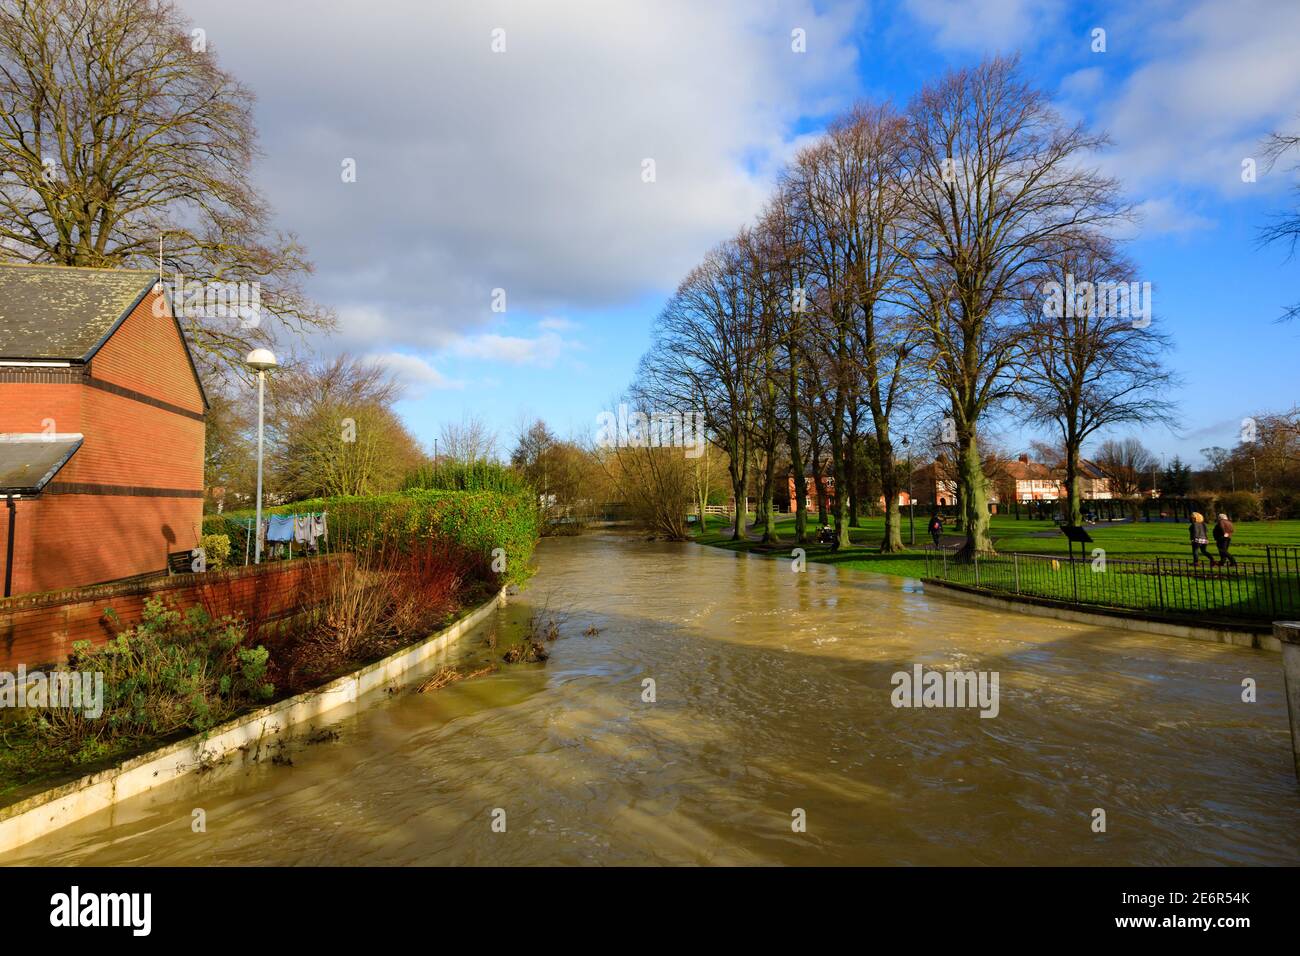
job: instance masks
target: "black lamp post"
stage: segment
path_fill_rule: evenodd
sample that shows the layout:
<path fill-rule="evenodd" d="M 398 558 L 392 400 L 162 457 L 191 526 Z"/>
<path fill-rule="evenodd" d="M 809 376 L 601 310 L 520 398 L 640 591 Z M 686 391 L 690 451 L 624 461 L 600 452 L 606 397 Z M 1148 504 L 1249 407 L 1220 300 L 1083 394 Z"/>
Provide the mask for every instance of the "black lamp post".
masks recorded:
<path fill-rule="evenodd" d="M 914 505 L 914 500 L 912 484 L 913 476 L 912 459 L 910 448 L 910 444 L 908 436 L 903 436 L 902 443 L 907 452 L 908 482 L 909 508 L 909 546 L 915 546 Z"/>

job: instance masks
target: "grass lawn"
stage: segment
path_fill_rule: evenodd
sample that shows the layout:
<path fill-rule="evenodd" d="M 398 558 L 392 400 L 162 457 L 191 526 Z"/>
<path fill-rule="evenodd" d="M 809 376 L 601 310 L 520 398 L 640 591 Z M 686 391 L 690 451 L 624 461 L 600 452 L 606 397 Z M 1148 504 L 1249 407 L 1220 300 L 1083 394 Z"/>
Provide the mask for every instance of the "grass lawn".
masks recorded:
<path fill-rule="evenodd" d="M 1094 573 L 1090 562 L 1073 574 L 1068 564 L 1049 558 L 1068 555 L 1068 542 L 1052 523 L 992 516 L 991 533 L 996 550 L 1008 554 L 1015 552 L 1049 556 L 1043 561 L 1000 559 L 981 563 L 979 585 L 1053 598 L 1080 601 L 1119 607 L 1174 610 L 1228 616 L 1264 611 L 1270 602 L 1259 579 L 1246 575 L 1225 575 L 1205 570 L 1196 574 L 1176 573 L 1153 574 L 1149 568 L 1126 568 L 1123 559 L 1190 558 L 1186 525 L 1180 522 L 1103 523 L 1088 530 L 1095 542 L 1088 549 L 1101 548 L 1106 552 L 1108 573 Z M 883 531 L 883 517 L 861 518 L 861 527 L 849 529 L 853 547 L 835 553 L 827 545 L 804 544 L 808 560 L 856 569 L 916 578 L 926 576 L 926 560 L 921 548 L 930 543 L 925 528 L 929 515 L 917 512 L 916 550 L 887 556 L 878 550 Z M 1300 520 L 1237 523 L 1232 553 L 1243 562 L 1263 561 L 1265 544 L 1300 547 Z M 696 542 L 737 551 L 759 550 L 757 536 L 733 543 L 726 518 L 710 517 Z M 786 556 L 794 545 L 793 516 L 781 516 L 776 525 L 783 544 L 774 553 Z M 975 585 L 975 568 L 966 565 L 955 569 L 950 566 L 947 579 Z M 906 512 L 901 525 L 905 544 L 909 538 Z M 809 528 L 816 528 L 815 514 Z"/>

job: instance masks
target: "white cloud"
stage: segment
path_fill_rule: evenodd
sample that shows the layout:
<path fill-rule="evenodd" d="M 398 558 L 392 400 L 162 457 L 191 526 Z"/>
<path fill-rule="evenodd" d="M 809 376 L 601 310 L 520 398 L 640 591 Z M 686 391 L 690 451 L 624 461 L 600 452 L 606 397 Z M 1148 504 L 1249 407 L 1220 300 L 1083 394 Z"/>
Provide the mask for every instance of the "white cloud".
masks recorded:
<path fill-rule="evenodd" d="M 510 316 L 624 304 L 651 291 L 672 288 L 709 246 L 731 234 L 757 211 L 797 118 L 845 104 L 855 89 L 857 2 L 730 0 L 705 5 L 691 0 L 549 0 L 544 4 L 493 2 L 428 4 L 425 0 L 392 0 L 359 8 L 298 0 L 262 4 L 181 0 L 223 65 L 257 93 L 264 187 L 283 225 L 298 233 L 319 267 L 309 290 L 341 311 L 340 347 L 432 350 L 492 326 L 491 290 L 506 289 Z M 509 340 L 484 339 L 476 348 L 516 356 Z M 806 29 L 807 53 L 791 52 L 790 31 Z M 506 30 L 506 53 L 490 51 L 491 29 Z M 641 182 L 641 161 L 656 160 L 657 182 Z M 355 159 L 357 182 L 341 182 L 341 162 Z"/>
<path fill-rule="evenodd" d="M 934 43 L 945 48 L 982 52 L 995 51 L 1009 52 L 1026 45 L 1056 20 L 1062 9 L 1061 0 L 908 0 L 907 8 L 914 17 L 933 31 Z"/>
<path fill-rule="evenodd" d="M 1266 0 L 1237 0 L 1229 5 L 1205 0 L 1183 10 L 1183 16 L 1124 28 L 1130 46 L 1151 56 L 1123 82 L 1113 99 L 1097 110 L 1098 125 L 1108 130 L 1117 148 L 1109 161 L 1111 170 L 1133 184 L 1209 186 L 1227 195 L 1283 185 L 1280 172 L 1272 184 L 1267 183 L 1261 161 L 1259 184 L 1241 183 L 1241 160 L 1259 156 L 1259 142 L 1268 131 L 1294 122 L 1300 100 L 1300 63 L 1296 39 L 1300 34 L 1300 5 L 1271 3 Z"/>
<path fill-rule="evenodd" d="M 449 379 L 424 359 L 418 356 L 399 352 L 387 352 L 366 355 L 366 360 L 382 367 L 391 372 L 400 384 L 406 389 L 408 398 L 421 396 L 431 390 L 447 390 L 464 388 L 464 382 Z"/>
<path fill-rule="evenodd" d="M 549 366 L 564 353 L 576 347 L 554 332 L 547 332 L 533 338 L 500 335 L 491 333 L 468 337 L 455 341 L 449 349 L 457 356 L 481 360 L 502 362 L 514 365 L 534 365 Z"/>
<path fill-rule="evenodd" d="M 556 331 L 567 331 L 579 328 L 578 324 L 568 319 L 557 317 L 547 317 L 538 322 L 538 327 L 542 329 Z"/>

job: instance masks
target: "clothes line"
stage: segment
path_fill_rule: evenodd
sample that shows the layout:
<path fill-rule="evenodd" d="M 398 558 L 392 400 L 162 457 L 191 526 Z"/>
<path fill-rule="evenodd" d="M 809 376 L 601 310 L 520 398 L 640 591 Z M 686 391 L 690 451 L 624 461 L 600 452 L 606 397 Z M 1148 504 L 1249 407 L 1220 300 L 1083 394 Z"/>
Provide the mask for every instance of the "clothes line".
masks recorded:
<path fill-rule="evenodd" d="M 261 524 L 257 529 L 262 550 L 266 552 L 268 544 L 278 548 L 283 545 L 287 545 L 289 557 L 292 557 L 294 543 L 298 543 L 310 552 L 318 551 L 321 542 L 328 542 L 328 512 L 315 512 L 267 515 L 263 517 Z M 245 564 L 250 563 L 253 550 L 251 546 L 251 535 L 257 522 L 255 518 L 244 518 L 226 517 L 225 520 L 246 529 Z"/>

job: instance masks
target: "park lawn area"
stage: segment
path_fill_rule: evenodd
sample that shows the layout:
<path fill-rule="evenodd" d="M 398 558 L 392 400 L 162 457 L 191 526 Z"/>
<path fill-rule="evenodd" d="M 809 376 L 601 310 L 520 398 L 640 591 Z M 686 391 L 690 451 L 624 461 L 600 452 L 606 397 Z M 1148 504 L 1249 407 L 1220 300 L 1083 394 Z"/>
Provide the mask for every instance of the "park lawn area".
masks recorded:
<path fill-rule="evenodd" d="M 1104 523 L 1087 528 L 1094 541 L 1090 548 L 1104 548 L 1108 557 L 1122 558 L 1191 557 L 1185 522 L 1140 522 L 1132 523 Z M 804 544 L 808 560 L 906 577 L 925 576 L 925 558 L 921 550 L 890 555 L 880 553 L 878 549 L 883 532 L 883 517 L 860 518 L 861 527 L 849 529 L 854 547 L 835 553 L 826 545 Z M 1011 516 L 996 515 L 991 518 L 991 534 L 997 551 L 1051 555 L 1067 555 L 1068 542 L 1050 521 L 1016 520 Z M 1232 553 L 1240 560 L 1264 560 L 1264 544 L 1300 547 L 1300 520 L 1237 522 Z M 750 532 L 752 539 L 732 542 L 726 517 L 708 516 L 704 533 L 694 536 L 696 542 L 737 551 L 754 551 L 759 548 L 757 536 Z M 794 545 L 794 516 L 781 514 L 776 525 L 782 544 L 774 553 L 786 556 Z M 930 515 L 918 512 L 916 516 L 916 546 L 919 550 L 930 542 L 925 529 Z M 902 533 L 905 544 L 909 541 L 907 512 L 902 515 Z M 817 518 L 814 512 L 808 525 L 815 534 Z"/>

